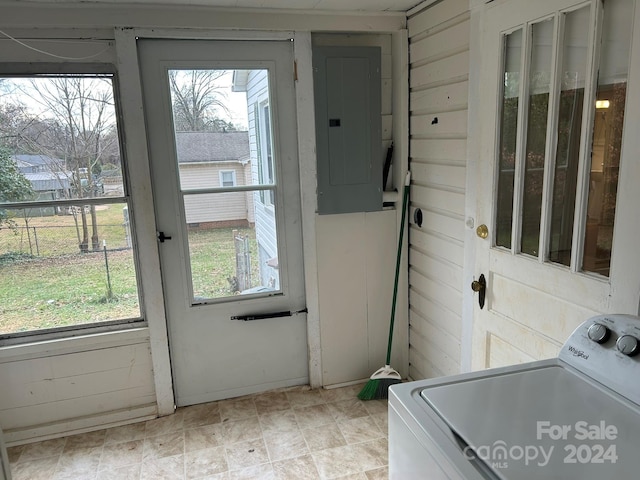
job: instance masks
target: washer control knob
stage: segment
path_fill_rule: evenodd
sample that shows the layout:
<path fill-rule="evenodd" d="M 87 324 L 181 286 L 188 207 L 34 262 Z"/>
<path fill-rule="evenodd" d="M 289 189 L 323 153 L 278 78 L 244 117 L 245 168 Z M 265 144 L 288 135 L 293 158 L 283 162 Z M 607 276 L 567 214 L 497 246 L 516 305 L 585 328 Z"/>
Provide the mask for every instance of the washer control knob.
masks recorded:
<path fill-rule="evenodd" d="M 616 345 L 617 349 L 623 354 L 631 357 L 637 355 L 640 351 L 640 341 L 635 337 L 631 335 L 623 335 L 618 338 Z"/>
<path fill-rule="evenodd" d="M 611 333 L 610 329 L 604 325 L 600 323 L 594 323 L 589 327 L 588 331 L 588 335 L 589 339 L 599 344 L 603 344 L 603 343 L 607 342 L 610 337 Z"/>

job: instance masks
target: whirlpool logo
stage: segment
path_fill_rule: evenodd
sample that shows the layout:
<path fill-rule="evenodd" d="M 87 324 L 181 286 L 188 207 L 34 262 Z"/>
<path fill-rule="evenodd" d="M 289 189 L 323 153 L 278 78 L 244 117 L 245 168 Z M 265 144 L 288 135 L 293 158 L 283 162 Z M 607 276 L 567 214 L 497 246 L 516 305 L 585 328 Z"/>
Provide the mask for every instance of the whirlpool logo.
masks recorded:
<path fill-rule="evenodd" d="M 582 358 L 586 360 L 589 358 L 589 354 L 585 354 L 583 350 L 579 350 L 576 348 L 570 345 L 568 348 L 569 352 L 570 352 L 574 355 L 573 356 Z"/>

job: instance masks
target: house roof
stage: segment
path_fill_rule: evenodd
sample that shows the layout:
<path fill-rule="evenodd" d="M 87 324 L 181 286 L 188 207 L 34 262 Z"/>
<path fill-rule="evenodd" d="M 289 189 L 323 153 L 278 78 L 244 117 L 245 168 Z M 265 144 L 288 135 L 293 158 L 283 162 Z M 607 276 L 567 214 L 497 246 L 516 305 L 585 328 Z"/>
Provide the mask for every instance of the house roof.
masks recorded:
<path fill-rule="evenodd" d="M 15 159 L 19 166 L 48 166 L 53 165 L 58 166 L 63 164 L 63 160 L 43 155 L 21 154 L 17 154 L 12 156 Z"/>
<path fill-rule="evenodd" d="M 247 131 L 235 132 L 176 132 L 176 146 L 179 163 L 221 162 L 226 161 L 241 161 L 249 159 L 249 135 Z"/>
<path fill-rule="evenodd" d="M 30 173 L 24 173 L 25 178 L 31 182 L 34 191 L 44 191 L 65 189 L 69 189 L 71 184 L 71 172 L 64 172 L 60 171 L 55 173 L 48 172 Z"/>

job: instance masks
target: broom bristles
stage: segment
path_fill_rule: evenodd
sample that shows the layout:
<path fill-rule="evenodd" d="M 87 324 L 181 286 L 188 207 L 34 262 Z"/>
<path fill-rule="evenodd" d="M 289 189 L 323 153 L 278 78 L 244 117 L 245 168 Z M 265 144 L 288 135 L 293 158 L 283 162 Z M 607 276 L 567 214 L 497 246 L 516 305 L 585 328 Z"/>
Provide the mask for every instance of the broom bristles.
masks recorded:
<path fill-rule="evenodd" d="M 387 379 L 370 379 L 365 385 L 358 395 L 359 400 L 388 399 L 388 389 L 390 386 L 401 382 L 401 380 L 393 378 Z"/>
<path fill-rule="evenodd" d="M 402 382 L 400 374 L 388 365 L 385 365 L 374 373 L 358 395 L 359 400 L 388 399 L 388 390 L 389 386 Z"/>

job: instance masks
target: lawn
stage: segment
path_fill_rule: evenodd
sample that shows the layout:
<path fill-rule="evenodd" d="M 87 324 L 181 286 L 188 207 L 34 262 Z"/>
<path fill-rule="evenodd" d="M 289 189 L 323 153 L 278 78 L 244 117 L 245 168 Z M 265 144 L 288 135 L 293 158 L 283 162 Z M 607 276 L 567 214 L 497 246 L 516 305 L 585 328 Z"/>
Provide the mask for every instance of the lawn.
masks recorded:
<path fill-rule="evenodd" d="M 120 319 L 141 317 L 133 252 L 127 248 L 121 205 L 109 205 L 98 208 L 97 217 L 100 245 L 103 239 L 107 241 L 107 257 L 111 292 L 108 288 L 106 263 L 104 251 L 79 253 L 75 223 L 72 215 L 29 218 L 30 236 L 24 227 L 15 234 L 4 227 L 0 232 L 0 334 Z M 232 294 L 229 278 L 235 274 L 235 254 L 231 228 L 190 231 L 191 264 L 194 280 L 194 290 L 197 296 L 216 298 Z M 254 279 L 258 279 L 255 235 L 253 229 L 239 229 L 240 233 L 250 234 Z M 15 219 L 20 227 L 26 226 L 24 220 Z"/>
<path fill-rule="evenodd" d="M 233 229 L 224 229 L 194 230 L 189 231 L 189 245 L 191 261 L 192 279 L 194 296 L 204 298 L 221 298 L 235 293 L 232 283 L 233 278 L 236 274 L 236 254 L 233 239 Z M 257 248 L 254 229 L 236 229 L 239 234 L 249 235 L 250 250 L 251 254 L 252 286 L 259 285 L 259 270 Z"/>

